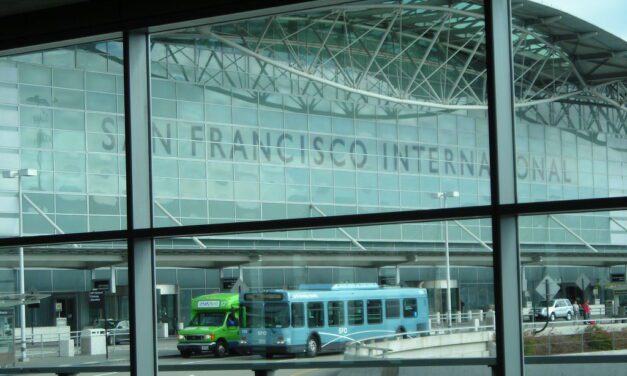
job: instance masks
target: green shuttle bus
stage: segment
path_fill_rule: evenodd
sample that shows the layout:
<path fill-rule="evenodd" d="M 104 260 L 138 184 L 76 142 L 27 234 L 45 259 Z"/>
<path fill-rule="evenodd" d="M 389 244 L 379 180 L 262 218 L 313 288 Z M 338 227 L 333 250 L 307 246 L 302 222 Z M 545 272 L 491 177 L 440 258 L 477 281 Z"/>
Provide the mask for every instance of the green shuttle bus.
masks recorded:
<path fill-rule="evenodd" d="M 179 331 L 177 348 L 183 358 L 187 358 L 194 354 L 213 352 L 216 357 L 222 357 L 230 353 L 235 353 L 239 342 L 239 295 L 235 293 L 216 293 L 197 297 L 193 299 L 191 304 L 192 318 L 187 327 Z"/>

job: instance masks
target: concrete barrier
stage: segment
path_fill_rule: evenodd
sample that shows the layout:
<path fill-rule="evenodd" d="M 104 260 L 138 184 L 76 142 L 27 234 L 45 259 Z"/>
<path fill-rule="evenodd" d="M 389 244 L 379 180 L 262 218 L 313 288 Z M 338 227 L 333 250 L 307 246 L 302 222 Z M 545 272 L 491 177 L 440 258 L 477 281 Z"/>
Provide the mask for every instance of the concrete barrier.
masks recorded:
<path fill-rule="evenodd" d="M 371 345 L 359 343 L 348 345 L 344 355 L 345 359 L 368 358 L 404 359 L 415 358 L 469 357 L 485 357 L 490 356 L 490 348 L 489 344 L 493 341 L 494 335 L 494 331 L 482 331 L 480 332 L 465 332 L 404 339 L 396 341 L 380 342 Z"/>
<path fill-rule="evenodd" d="M 69 339 L 65 340 L 61 340 L 59 343 L 59 353 L 61 357 L 73 357 L 75 352 L 74 349 L 74 340 L 72 339 Z"/>

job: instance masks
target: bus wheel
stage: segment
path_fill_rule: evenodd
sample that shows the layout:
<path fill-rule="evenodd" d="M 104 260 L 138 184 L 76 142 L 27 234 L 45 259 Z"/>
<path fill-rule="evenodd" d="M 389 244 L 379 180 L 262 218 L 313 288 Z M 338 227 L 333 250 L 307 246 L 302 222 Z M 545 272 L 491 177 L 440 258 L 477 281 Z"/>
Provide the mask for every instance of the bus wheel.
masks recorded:
<path fill-rule="evenodd" d="M 265 359 L 272 359 L 274 355 L 275 354 L 269 353 L 265 353 L 264 355 Z"/>
<path fill-rule="evenodd" d="M 220 358 L 225 356 L 228 352 L 227 346 L 224 340 L 223 339 L 219 339 L 216 344 L 216 346 L 214 350 L 215 357 L 216 357 Z"/>
<path fill-rule="evenodd" d="M 308 338 L 306 345 L 306 355 L 309 357 L 314 357 L 318 354 L 319 345 L 318 340 L 314 337 L 312 336 Z"/>
<path fill-rule="evenodd" d="M 181 357 L 184 358 L 189 358 L 191 355 L 191 353 L 187 351 L 181 351 Z"/>

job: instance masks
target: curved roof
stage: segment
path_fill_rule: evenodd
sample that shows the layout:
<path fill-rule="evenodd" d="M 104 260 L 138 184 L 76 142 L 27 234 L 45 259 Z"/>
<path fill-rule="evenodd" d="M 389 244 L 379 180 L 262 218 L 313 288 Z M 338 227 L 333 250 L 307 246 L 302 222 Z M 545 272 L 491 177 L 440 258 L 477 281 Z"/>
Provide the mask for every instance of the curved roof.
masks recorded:
<path fill-rule="evenodd" d="M 193 77 L 183 72 L 187 80 L 209 86 L 284 92 L 288 89 L 293 95 L 334 97 L 338 99 L 360 98 L 369 103 L 375 101 L 401 105 L 420 106 L 446 110 L 487 108 L 484 14 L 481 1 L 452 2 L 441 0 L 412 0 L 399 3 L 364 2 L 344 4 L 303 13 L 285 14 L 225 24 L 199 27 L 158 36 L 154 40 L 164 44 L 153 49 L 153 60 L 164 63 L 163 76 L 182 75 L 169 69 L 172 64 L 201 66 Z M 625 111 L 627 68 L 627 42 L 561 11 L 528 1 L 517 1 L 513 7 L 513 30 L 516 107 L 526 107 L 567 98 L 608 104 Z M 226 77 L 214 73 L 219 70 L 228 72 Z"/>
<path fill-rule="evenodd" d="M 530 1 L 520 1 L 512 1 L 514 23 L 532 30 L 540 34 L 547 36 L 547 40 L 568 54 L 578 71 L 588 83 L 600 83 L 615 80 L 627 80 L 627 41 L 620 38 L 602 29 L 576 17 L 560 10 Z"/>

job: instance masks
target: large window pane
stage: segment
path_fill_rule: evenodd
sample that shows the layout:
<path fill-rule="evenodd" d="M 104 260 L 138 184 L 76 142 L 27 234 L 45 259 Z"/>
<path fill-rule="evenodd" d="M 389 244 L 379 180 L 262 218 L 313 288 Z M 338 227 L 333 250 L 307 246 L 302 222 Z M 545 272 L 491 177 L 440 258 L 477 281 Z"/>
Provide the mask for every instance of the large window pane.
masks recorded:
<path fill-rule="evenodd" d="M 467 356 L 490 358 L 496 354 L 487 350 L 494 345 L 494 295 L 490 222 L 487 218 L 455 221 L 271 232 L 236 235 L 181 237 L 156 240 L 157 285 L 160 290 L 158 323 L 166 323 L 170 335 L 178 333 L 178 343 L 167 339 L 159 339 L 159 347 L 168 357 L 167 363 L 184 363 L 191 360 L 175 359 L 192 357 L 195 363 L 207 365 L 207 371 L 224 360 L 215 359 L 223 345 L 228 352 L 245 354 L 231 360 L 245 363 L 275 356 L 281 358 L 289 354 L 322 353 L 310 362 L 370 359 L 389 358 L 437 358 Z M 198 326 L 195 318 L 209 314 L 217 321 L 209 327 Z M 447 292 L 446 248 L 450 257 L 450 296 Z M 228 323 L 228 315 L 233 315 L 240 325 L 240 336 Z M 431 348 L 445 341 L 453 341 L 455 348 Z M 308 348 L 307 338 L 315 340 L 314 349 Z M 449 296 L 451 310 L 449 330 Z"/>
<path fill-rule="evenodd" d="M 123 75 L 112 62 L 122 63 L 120 53 L 122 41 L 110 41 L 84 44 L 0 58 L 0 103 L 3 119 L 0 124 L 0 170 L 4 173 L 0 178 L 0 194 L 4 203 L 0 211 L 0 237 L 27 235 L 54 234 L 122 229 L 126 227 L 126 216 L 119 202 L 125 197 L 124 170 L 118 167 L 124 165 L 124 120 L 122 110 L 115 103 L 123 98 Z M 39 198 L 49 197 L 45 204 Z M 113 106 L 105 106 L 111 98 Z M 99 61 L 111 63 L 102 65 Z"/>
<path fill-rule="evenodd" d="M 0 312 L 2 355 L 5 366 L 26 367 L 41 367 L 60 366 L 67 367 L 67 373 L 74 373 L 72 367 L 88 364 L 102 366 L 129 365 L 130 348 L 129 295 L 126 263 L 127 243 L 121 240 L 108 242 L 43 245 L 23 248 L 24 260 L 24 295 L 20 294 L 19 282 L 22 271 L 19 266 L 20 252 L 18 248 L 0 248 L 2 256 L 0 263 L 0 294 L 2 301 Z M 63 214 L 63 224 L 81 231 L 85 231 L 86 218 Z M 20 319 L 20 304 L 22 296 L 26 303 L 24 321 Z M 22 343 L 25 343 L 25 354 L 21 353 Z M 19 361 L 24 354 L 27 358 L 26 362 Z M 82 205 L 70 204 L 67 209 Z"/>
<path fill-rule="evenodd" d="M 161 167 L 154 169 L 155 219 L 158 226 L 172 226 L 178 223 L 208 223 L 335 215 L 431 208 L 482 205 L 490 203 L 489 167 L 485 83 L 485 30 L 481 5 L 461 3 L 450 6 L 424 7 L 421 3 L 397 5 L 372 3 L 367 7 L 355 3 L 331 9 L 281 15 L 156 34 L 151 37 L 153 155 Z M 215 200 L 235 206 L 235 214 L 210 209 L 191 218 L 163 211 L 164 200 L 174 200 L 178 209 L 186 198 Z M 164 172 L 163 162 L 169 158 L 195 161 L 193 177 L 183 170 Z M 445 202 L 433 197 L 438 192 L 463 192 Z M 171 179 L 156 178 L 171 173 Z"/>
<path fill-rule="evenodd" d="M 598 352 L 605 354 L 619 353 L 627 348 L 627 340 L 621 323 L 627 316 L 627 287 L 625 283 L 627 234 L 627 212 L 623 211 L 602 212 L 532 216 L 521 217 L 519 222 L 520 232 L 521 266 L 523 273 L 523 307 L 525 355 L 591 354 Z"/>
<path fill-rule="evenodd" d="M 577 35 L 583 33 L 581 21 L 571 15 L 540 4 L 532 4 L 514 12 L 513 40 L 514 48 L 514 84 L 516 111 L 516 167 L 518 200 L 527 202 L 623 196 L 627 194 L 627 143 L 625 133 L 627 111 L 624 105 L 624 79 L 627 68 L 624 57 L 612 57 L 612 43 L 625 47 L 625 35 L 617 37 L 611 34 L 621 30 L 612 27 L 611 14 L 622 14 L 627 10 L 623 4 L 609 1 L 600 3 L 598 17 L 566 2 L 556 7 L 601 27 L 585 37 L 586 51 L 581 51 L 578 39 L 564 38 L 564 35 Z M 541 20 L 553 16 L 556 22 L 526 22 L 530 20 Z M 548 6 L 554 3 L 544 1 Z M 606 54 L 611 57 L 601 59 Z"/>

